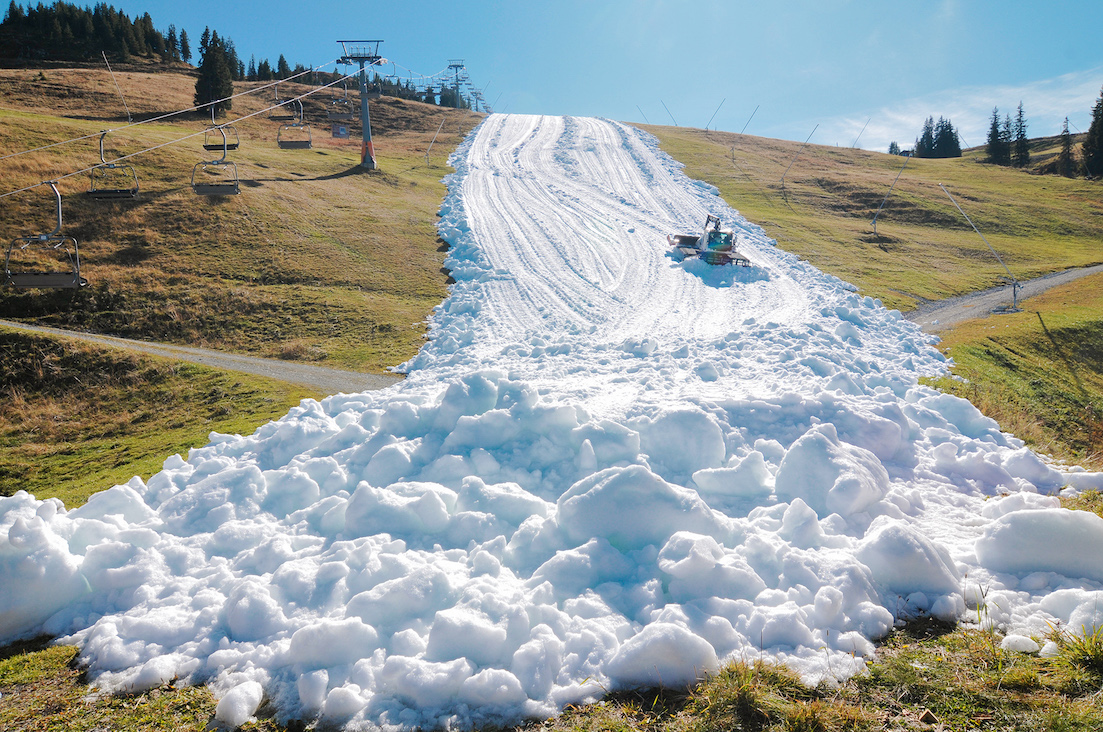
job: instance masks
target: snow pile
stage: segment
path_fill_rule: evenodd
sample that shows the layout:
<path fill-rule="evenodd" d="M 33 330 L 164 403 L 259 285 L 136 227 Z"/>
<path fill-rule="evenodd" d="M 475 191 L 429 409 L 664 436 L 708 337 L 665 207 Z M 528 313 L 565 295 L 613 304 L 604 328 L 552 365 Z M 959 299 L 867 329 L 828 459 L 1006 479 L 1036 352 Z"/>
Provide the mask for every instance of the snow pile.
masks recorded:
<path fill-rule="evenodd" d="M 1008 644 L 1025 649 L 1052 624 L 1089 628 L 1103 623 L 1103 519 L 1059 509 L 1054 493 L 1070 482 L 1080 489 L 1103 486 L 1100 474 L 1057 471 L 966 403 L 916 384 L 944 367 L 926 337 L 895 313 L 779 250 L 702 185 L 688 180 L 647 135 L 610 121 L 494 116 L 460 150 L 441 222 L 456 286 L 433 318 L 432 340 L 406 368 L 410 378 L 389 390 L 309 401 L 248 437 L 212 434 L 209 445 L 166 460 L 162 473 L 104 491 L 76 510 L 21 493 L 0 502 L 0 640 L 44 632 L 73 639 L 101 688 L 139 690 L 178 680 L 214 684 L 220 721 L 238 726 L 267 705 L 282 719 L 320 718 L 337 725 L 423 727 L 509 721 L 550 714 L 618 687 L 688 684 L 728 660 L 769 656 L 789 664 L 810 681 L 855 674 L 894 622 L 912 616 L 981 617 L 1015 632 Z M 664 254 L 664 233 L 697 228 L 707 211 L 734 225 L 753 269 L 675 263 Z"/>

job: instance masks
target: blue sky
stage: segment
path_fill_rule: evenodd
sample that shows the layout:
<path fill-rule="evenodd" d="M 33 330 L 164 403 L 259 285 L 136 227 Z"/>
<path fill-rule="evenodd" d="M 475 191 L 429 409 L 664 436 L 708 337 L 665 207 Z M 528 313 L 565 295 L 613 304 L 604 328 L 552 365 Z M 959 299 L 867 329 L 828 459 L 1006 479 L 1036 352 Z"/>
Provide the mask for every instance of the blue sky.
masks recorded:
<path fill-rule="evenodd" d="M 470 76 L 498 112 L 600 116 L 626 121 L 704 127 L 719 106 L 710 127 L 739 132 L 758 106 L 746 133 L 802 141 L 818 125 L 812 143 L 851 146 L 869 119 L 858 146 L 883 151 L 892 139 L 910 146 L 927 116 L 950 118 L 968 145 L 983 144 L 992 107 L 1011 113 L 1022 100 L 1031 136 L 1058 134 L 1065 115 L 1074 131 L 1088 129 L 1090 111 L 1103 86 L 1103 3 L 1098 0 L 1019 1 L 913 0 L 561 0 L 555 2 L 475 0 L 319 3 L 284 0 L 191 0 L 124 0 L 112 3 L 132 16 L 148 11 L 161 31 L 173 24 L 188 31 L 194 48 L 205 25 L 232 39 L 242 57 L 275 60 L 282 52 L 291 64 L 328 65 L 340 55 L 337 38 L 383 39 L 380 51 L 400 74 L 434 75 L 455 58 L 463 58 Z"/>

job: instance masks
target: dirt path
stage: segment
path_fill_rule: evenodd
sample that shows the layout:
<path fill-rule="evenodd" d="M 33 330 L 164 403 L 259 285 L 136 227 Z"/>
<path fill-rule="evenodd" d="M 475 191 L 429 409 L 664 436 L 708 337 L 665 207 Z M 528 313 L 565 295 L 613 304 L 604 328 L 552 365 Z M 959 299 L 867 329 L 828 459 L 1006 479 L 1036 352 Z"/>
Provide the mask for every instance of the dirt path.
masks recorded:
<path fill-rule="evenodd" d="M 398 376 L 359 373 L 304 364 L 246 356 L 205 349 L 142 341 L 25 324 L 0 319 L 0 326 L 78 339 L 85 341 L 218 368 L 248 373 L 314 388 L 327 395 L 341 392 L 352 393 L 385 388 L 401 380 Z"/>
<path fill-rule="evenodd" d="M 969 319 L 986 317 L 991 314 L 1010 307 L 1012 302 L 1012 293 L 1009 284 L 987 290 L 938 301 L 924 301 L 916 310 L 905 314 L 907 319 L 918 324 L 926 332 L 935 333 L 948 329 L 959 323 Z M 1051 288 L 1092 274 L 1103 273 L 1103 264 L 1057 272 L 1020 283 L 1019 296 L 1020 305 L 1024 300 L 1042 293 Z"/>

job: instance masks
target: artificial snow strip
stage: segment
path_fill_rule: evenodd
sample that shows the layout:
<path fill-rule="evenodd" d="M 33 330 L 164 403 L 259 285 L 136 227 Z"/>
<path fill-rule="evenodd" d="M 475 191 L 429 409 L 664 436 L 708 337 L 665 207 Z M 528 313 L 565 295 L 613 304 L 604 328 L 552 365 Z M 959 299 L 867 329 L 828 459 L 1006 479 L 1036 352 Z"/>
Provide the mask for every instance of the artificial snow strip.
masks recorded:
<path fill-rule="evenodd" d="M 618 688 L 688 684 L 727 661 L 767 657 L 788 664 L 811 682 L 859 673 L 879 637 L 908 617 L 981 618 L 1004 629 L 1020 648 L 1053 626 L 1091 629 L 1103 622 L 1103 518 L 1058 508 L 1057 492 L 1103 487 L 1103 475 L 1051 465 L 965 402 L 917 384 L 946 368 L 930 339 L 896 313 L 785 252 L 663 153 L 649 134 L 605 120 L 491 115 L 456 152 L 440 223 L 456 285 L 432 317 L 430 342 L 403 368 L 409 378 L 387 390 L 310 400 L 249 436 L 212 434 L 209 445 L 166 460 L 160 474 L 99 493 L 76 510 L 20 492 L 0 503 L 0 641 L 46 633 L 77 644 L 97 687 L 137 691 L 174 681 L 211 684 L 220 698 L 215 716 L 226 725 L 240 725 L 267 703 L 280 720 L 317 718 L 350 728 L 463 726 L 544 716 Z M 663 235 L 703 221 L 707 213 L 719 216 L 753 266 L 721 267 L 669 258 Z"/>

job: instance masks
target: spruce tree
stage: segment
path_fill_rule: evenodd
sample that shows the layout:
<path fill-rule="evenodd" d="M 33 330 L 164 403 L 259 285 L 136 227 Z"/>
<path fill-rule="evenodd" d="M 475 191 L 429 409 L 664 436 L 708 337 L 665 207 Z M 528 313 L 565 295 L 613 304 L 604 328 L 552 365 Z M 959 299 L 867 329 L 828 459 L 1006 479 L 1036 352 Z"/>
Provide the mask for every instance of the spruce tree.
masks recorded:
<path fill-rule="evenodd" d="M 888 147 L 888 154 L 893 155 L 900 155 L 901 153 L 900 147 L 896 141 L 891 141 Z"/>
<path fill-rule="evenodd" d="M 203 37 L 206 42 L 201 44 L 206 47 L 201 56 L 195 88 L 194 105 L 206 108 L 209 115 L 212 105 L 215 116 L 219 116 L 232 107 L 232 100 L 228 98 L 233 95 L 233 79 L 225 46 L 217 34 L 205 31 Z"/>
<path fill-rule="evenodd" d="M 282 53 L 279 57 L 277 62 L 276 75 L 278 79 L 285 79 L 291 76 L 291 69 L 283 54 Z"/>
<path fill-rule="evenodd" d="M 1012 162 L 1015 167 L 1023 168 L 1029 165 L 1030 157 L 1029 147 L 1027 133 L 1027 127 L 1022 102 L 1020 101 L 1013 127 L 1013 132 L 1014 140 L 1012 154 Z"/>
<path fill-rule="evenodd" d="M 1096 102 L 1092 111 L 1092 119 L 1086 136 L 1082 145 L 1082 159 L 1086 175 L 1093 178 L 1103 176 L 1103 91 L 1101 91 L 1100 97 Z"/>
<path fill-rule="evenodd" d="M 180 61 L 179 44 L 175 25 L 170 25 L 168 29 L 166 40 L 168 59 L 172 61 Z"/>
<path fill-rule="evenodd" d="M 986 150 L 989 162 L 999 165 L 1007 165 L 1010 160 L 1010 150 L 1002 129 L 998 108 L 994 107 L 987 139 Z"/>
<path fill-rule="evenodd" d="M 950 121 L 941 117 L 935 126 L 934 137 L 934 143 L 931 157 L 940 158 L 961 157 L 961 148 L 957 133 L 954 129 Z"/>
<path fill-rule="evenodd" d="M 1064 118 L 1063 128 L 1060 136 L 1061 144 L 1061 148 L 1057 162 L 1057 173 L 1062 176 L 1067 177 L 1073 177 L 1074 173 L 1074 162 L 1072 150 L 1072 139 L 1069 130 L 1068 118 Z"/>
<path fill-rule="evenodd" d="M 189 63 L 192 57 L 192 53 L 188 37 L 186 30 L 181 29 L 179 39 L 180 57 L 185 63 Z"/>
<path fill-rule="evenodd" d="M 920 137 L 916 140 L 915 151 L 915 157 L 924 158 L 932 157 L 934 153 L 934 122 L 933 117 L 928 117 L 924 124 Z"/>

